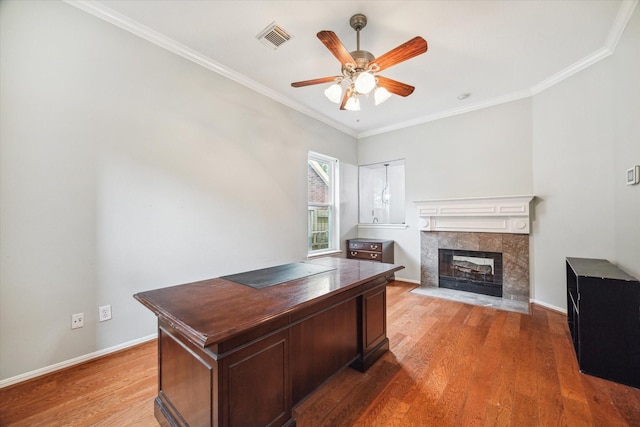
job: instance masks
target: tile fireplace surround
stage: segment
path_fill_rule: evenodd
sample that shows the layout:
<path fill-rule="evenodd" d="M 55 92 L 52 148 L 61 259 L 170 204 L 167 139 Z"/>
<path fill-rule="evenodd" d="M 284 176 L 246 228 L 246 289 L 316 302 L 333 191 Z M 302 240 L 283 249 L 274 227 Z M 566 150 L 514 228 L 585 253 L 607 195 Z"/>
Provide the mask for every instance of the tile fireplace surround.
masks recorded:
<path fill-rule="evenodd" d="M 529 302 L 529 236 L 525 234 L 470 232 L 431 232 L 421 231 L 421 286 L 438 287 L 438 249 L 446 249 L 469 250 L 485 252 L 501 252 L 503 257 L 503 299 Z"/>
<path fill-rule="evenodd" d="M 517 301 L 528 302 L 530 286 L 529 273 L 529 205 L 534 196 L 510 196 L 506 197 L 439 200 L 416 202 L 419 218 L 421 241 L 421 287 L 438 287 L 438 249 L 450 249 L 502 253 L 503 263 L 503 299 Z"/>

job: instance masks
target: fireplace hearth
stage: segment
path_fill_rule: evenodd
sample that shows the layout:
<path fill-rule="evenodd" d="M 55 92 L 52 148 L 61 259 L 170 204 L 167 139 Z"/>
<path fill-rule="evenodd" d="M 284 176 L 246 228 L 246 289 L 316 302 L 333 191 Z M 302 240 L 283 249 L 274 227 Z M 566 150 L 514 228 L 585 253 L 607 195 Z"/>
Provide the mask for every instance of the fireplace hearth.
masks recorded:
<path fill-rule="evenodd" d="M 503 276 L 502 253 L 447 249 L 438 249 L 438 274 L 440 287 L 499 297 L 503 296 L 502 288 Z"/>

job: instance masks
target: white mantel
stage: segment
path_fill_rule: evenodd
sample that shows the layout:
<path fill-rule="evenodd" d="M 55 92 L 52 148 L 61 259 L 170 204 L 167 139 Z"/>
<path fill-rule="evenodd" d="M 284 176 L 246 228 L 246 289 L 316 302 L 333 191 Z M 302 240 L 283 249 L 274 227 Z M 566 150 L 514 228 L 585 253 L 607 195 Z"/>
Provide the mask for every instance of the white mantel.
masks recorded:
<path fill-rule="evenodd" d="M 437 231 L 482 232 L 524 234 L 530 234 L 530 203 L 535 196 L 529 195 L 523 196 L 509 196 L 431 200 L 415 202 L 418 214 L 418 226 L 421 231 Z"/>

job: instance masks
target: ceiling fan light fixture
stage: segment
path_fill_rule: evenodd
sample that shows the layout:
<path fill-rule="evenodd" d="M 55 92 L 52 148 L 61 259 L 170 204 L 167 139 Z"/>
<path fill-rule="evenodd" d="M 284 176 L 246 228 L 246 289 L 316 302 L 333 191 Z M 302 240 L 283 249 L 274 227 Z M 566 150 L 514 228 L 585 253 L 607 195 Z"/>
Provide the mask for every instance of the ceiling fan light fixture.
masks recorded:
<path fill-rule="evenodd" d="M 297 88 L 320 84 L 335 83 L 324 90 L 325 96 L 332 102 L 340 104 L 340 110 L 347 110 L 356 111 L 360 110 L 359 95 L 365 95 L 368 100 L 370 92 L 375 90 L 374 96 L 375 106 L 385 101 L 393 94 L 405 97 L 412 94 L 415 87 L 377 74 L 390 67 L 427 52 L 427 42 L 419 35 L 376 58 L 371 52 L 360 48 L 360 31 L 367 25 L 367 17 L 361 13 L 352 16 L 349 22 L 351 27 L 356 31 L 356 50 L 349 52 L 339 38 L 333 31 L 323 30 L 317 33 L 317 37 L 341 64 L 341 75 L 319 78 L 291 83 L 291 86 Z M 342 86 L 346 87 L 346 92 L 342 93 Z"/>
<path fill-rule="evenodd" d="M 338 83 L 334 83 L 326 89 L 325 89 L 324 93 L 327 98 L 332 102 L 338 104 L 341 102 L 342 94 L 342 86 Z"/>
<path fill-rule="evenodd" d="M 350 96 L 345 105 L 345 110 L 354 111 L 359 111 L 360 109 L 360 105 L 359 100 L 357 96 Z"/>
<path fill-rule="evenodd" d="M 384 102 L 390 98 L 392 94 L 385 88 L 383 87 L 378 86 L 375 90 L 374 94 L 374 98 L 375 104 L 376 106 Z"/>
<path fill-rule="evenodd" d="M 360 73 L 355 79 L 355 88 L 358 93 L 364 94 L 368 94 L 372 90 L 373 90 L 376 84 L 376 80 L 374 76 L 369 72 L 364 71 Z"/>

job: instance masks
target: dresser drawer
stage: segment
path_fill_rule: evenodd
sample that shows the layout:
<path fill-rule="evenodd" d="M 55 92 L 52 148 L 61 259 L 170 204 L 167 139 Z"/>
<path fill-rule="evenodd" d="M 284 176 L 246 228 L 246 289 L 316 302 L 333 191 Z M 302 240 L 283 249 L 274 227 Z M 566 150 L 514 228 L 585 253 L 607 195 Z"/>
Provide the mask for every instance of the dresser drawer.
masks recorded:
<path fill-rule="evenodd" d="M 353 241 L 349 241 L 349 250 L 362 250 L 367 251 L 382 252 L 382 246 L 383 246 L 381 242 L 371 242 Z"/>
<path fill-rule="evenodd" d="M 354 259 L 362 259 L 374 261 L 378 261 L 382 262 L 382 253 L 380 252 L 364 251 L 357 251 L 349 250 L 348 257 Z"/>
<path fill-rule="evenodd" d="M 346 256 L 347 258 L 373 261 L 385 263 L 394 263 L 394 241 L 390 240 L 383 240 L 363 238 L 347 240 L 347 251 Z"/>

